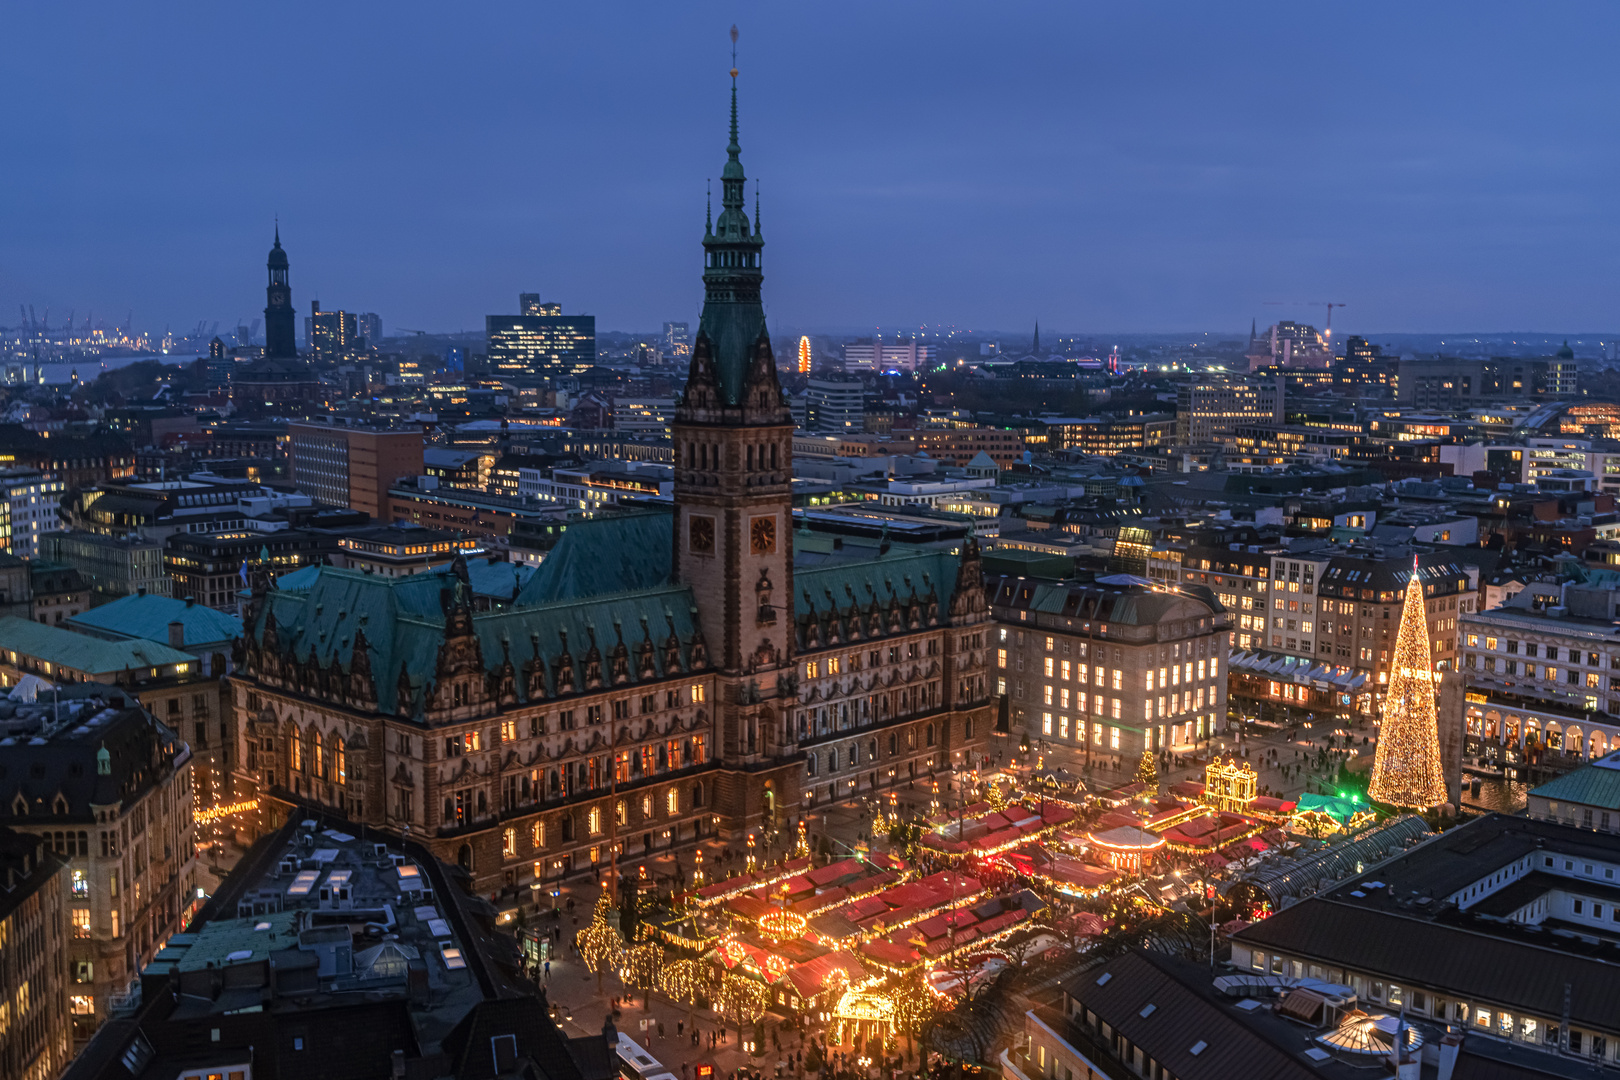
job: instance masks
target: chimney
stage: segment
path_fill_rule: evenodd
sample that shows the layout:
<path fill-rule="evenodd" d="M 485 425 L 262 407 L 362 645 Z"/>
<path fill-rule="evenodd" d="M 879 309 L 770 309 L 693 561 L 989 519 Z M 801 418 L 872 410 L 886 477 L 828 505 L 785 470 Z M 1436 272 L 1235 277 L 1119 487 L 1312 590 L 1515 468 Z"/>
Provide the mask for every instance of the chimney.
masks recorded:
<path fill-rule="evenodd" d="M 143 586 L 137 588 L 137 595 L 143 597 L 146 595 L 146 588 Z"/>
<path fill-rule="evenodd" d="M 168 637 L 170 646 L 177 649 L 183 647 L 184 641 L 184 624 L 177 620 L 171 621 L 168 625 Z"/>

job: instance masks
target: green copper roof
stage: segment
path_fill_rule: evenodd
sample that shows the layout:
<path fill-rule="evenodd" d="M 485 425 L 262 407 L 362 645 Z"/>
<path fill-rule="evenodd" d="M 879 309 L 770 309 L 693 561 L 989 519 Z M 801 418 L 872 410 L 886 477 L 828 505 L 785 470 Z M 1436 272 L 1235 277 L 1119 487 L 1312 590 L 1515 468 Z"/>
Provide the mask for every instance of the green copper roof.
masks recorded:
<path fill-rule="evenodd" d="M 521 587 L 516 603 L 522 605 L 663 586 L 670 580 L 672 567 L 672 514 L 665 511 L 649 511 L 602 517 L 569 525 L 549 555 Z"/>
<path fill-rule="evenodd" d="M 110 675 L 141 668 L 195 663 L 195 657 L 158 642 L 140 639 L 111 641 L 16 617 L 0 618 L 0 650 L 9 650 L 89 675 Z"/>
<path fill-rule="evenodd" d="M 694 365 L 705 346 L 716 373 L 720 391 L 727 404 L 739 405 L 747 369 L 757 343 L 767 335 L 761 296 L 763 239 L 756 218 L 751 229 L 745 208 L 746 175 L 740 160 L 740 143 L 738 135 L 736 85 L 732 87 L 731 139 L 728 145 L 728 159 L 722 174 L 722 213 L 705 234 L 705 301 L 694 346 Z"/>
<path fill-rule="evenodd" d="M 825 563 L 795 568 L 793 579 L 795 617 L 799 648 L 815 648 L 827 641 L 836 621 L 839 638 L 848 640 L 850 620 L 860 619 L 862 636 L 885 632 L 891 610 L 919 605 L 925 624 L 930 614 L 942 624 L 947 621 L 958 578 L 960 556 L 948 550 L 906 548 L 897 544 L 889 553 L 877 557 Z M 817 623 L 815 639 L 810 636 L 812 619 Z M 877 617 L 879 628 L 873 629 L 872 618 Z"/>
<path fill-rule="evenodd" d="M 1616 751 L 1531 790 L 1529 794 L 1545 799 L 1613 810 L 1620 809 L 1620 751 Z"/>
<path fill-rule="evenodd" d="M 355 643 L 363 632 L 380 711 L 395 713 L 402 667 L 418 707 L 426 687 L 435 679 L 447 624 L 446 607 L 459 601 L 458 581 L 452 568 L 398 579 L 322 566 L 296 589 L 271 590 L 249 628 L 249 635 L 262 643 L 268 620 L 274 619 L 278 650 L 300 665 L 312 661 L 328 669 L 335 661 L 344 672 L 353 672 Z M 691 670 L 697 631 L 692 594 L 686 587 L 659 583 L 611 593 L 599 589 L 586 596 L 541 599 L 521 597 L 513 606 L 470 615 L 486 671 L 497 671 L 508 659 L 514 667 L 517 699 L 528 700 L 522 667 L 537 656 L 542 660 L 546 695 L 558 694 L 558 662 L 565 653 L 572 660 L 573 686 L 581 692 L 587 688 L 587 662 L 594 652 L 601 664 L 604 684 L 613 681 L 611 666 L 616 651 L 627 657 L 624 682 L 633 683 Z M 569 587 L 583 584 L 584 572 L 564 576 Z M 664 541 L 667 565 L 668 515 L 650 515 L 665 522 Z M 599 584 L 612 585 L 612 573 L 600 574 Z M 528 595 L 538 573 L 522 591 Z"/>
<path fill-rule="evenodd" d="M 182 623 L 184 647 L 235 641 L 242 633 L 242 623 L 238 617 L 180 599 L 149 594 L 127 596 L 69 618 L 67 625 L 100 635 L 113 635 L 120 638 L 139 638 L 166 644 L 169 640 L 169 625 L 174 622 Z"/>

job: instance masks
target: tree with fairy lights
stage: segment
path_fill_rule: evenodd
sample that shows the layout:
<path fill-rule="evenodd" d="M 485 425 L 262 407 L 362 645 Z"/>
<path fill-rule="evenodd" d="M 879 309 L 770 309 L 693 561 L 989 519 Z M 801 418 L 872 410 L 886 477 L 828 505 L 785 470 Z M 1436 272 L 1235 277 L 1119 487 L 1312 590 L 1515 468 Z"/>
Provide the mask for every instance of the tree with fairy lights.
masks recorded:
<path fill-rule="evenodd" d="M 913 1056 L 919 1056 L 922 1037 L 939 1010 L 940 1002 L 935 993 L 924 984 L 920 975 L 913 975 L 907 977 L 892 993 L 893 1004 L 892 1019 L 896 1034 L 911 1041 Z"/>
<path fill-rule="evenodd" d="M 1382 721 L 1376 748 L 1374 766 L 1368 792 L 1372 800 L 1400 807 L 1424 809 L 1446 802 L 1446 786 L 1442 770 L 1434 680 L 1423 593 L 1415 556 L 1412 575 L 1407 585 L 1387 691 L 1382 706 Z"/>
<path fill-rule="evenodd" d="M 716 1008 L 724 1021 L 728 1021 L 737 1027 L 740 1039 L 746 1026 L 759 1022 L 770 1003 L 770 993 L 766 986 L 758 980 L 736 972 L 727 972 L 721 977 L 717 992 Z"/>
<path fill-rule="evenodd" d="M 608 970 L 617 971 L 622 964 L 625 952 L 625 943 L 622 933 L 611 920 L 612 909 L 608 895 L 605 891 L 595 905 L 592 921 L 576 934 L 576 946 L 587 968 L 597 976 L 598 993 L 603 992 L 603 975 Z"/>
<path fill-rule="evenodd" d="M 1150 747 L 1145 746 L 1135 774 L 1135 780 L 1143 784 L 1156 794 L 1158 786 L 1158 777 L 1154 753 Z"/>
<path fill-rule="evenodd" d="M 650 1008 L 650 990 L 661 987 L 663 970 L 666 965 L 666 954 L 663 945 L 652 940 L 650 932 L 644 932 L 641 940 L 625 952 L 623 964 L 623 978 L 627 985 L 642 991 L 644 1000 L 644 1008 Z"/>

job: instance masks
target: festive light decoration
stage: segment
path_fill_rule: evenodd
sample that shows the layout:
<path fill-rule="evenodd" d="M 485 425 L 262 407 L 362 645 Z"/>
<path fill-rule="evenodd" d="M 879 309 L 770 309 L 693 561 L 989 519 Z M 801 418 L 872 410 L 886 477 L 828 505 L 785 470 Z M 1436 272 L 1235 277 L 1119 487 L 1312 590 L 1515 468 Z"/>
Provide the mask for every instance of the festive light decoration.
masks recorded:
<path fill-rule="evenodd" d="M 625 952 L 625 942 L 621 930 L 610 921 L 612 910 L 608 896 L 605 892 L 596 903 L 591 922 L 576 934 L 576 946 L 588 969 L 597 976 L 599 994 L 602 989 L 602 974 L 608 970 L 620 970 Z"/>
<path fill-rule="evenodd" d="M 703 867 L 703 858 L 702 851 L 698 850 L 695 854 L 695 859 L 693 875 L 693 888 L 698 889 L 703 887 L 705 883 L 705 877 Z"/>
<path fill-rule="evenodd" d="M 728 972 L 722 976 L 718 989 L 716 1004 L 717 1011 L 726 1019 L 739 1026 L 756 1023 L 763 1015 L 770 1002 L 771 995 L 769 989 L 758 980 L 733 972 Z"/>
<path fill-rule="evenodd" d="M 1155 759 L 1151 747 L 1145 747 L 1136 771 L 1135 780 L 1147 786 L 1151 792 L 1157 793 L 1158 785 L 1158 778 Z"/>
<path fill-rule="evenodd" d="M 249 799 L 230 804 L 218 805 L 199 811 L 195 815 L 196 824 L 208 824 L 225 817 L 258 809 L 260 804 L 258 799 Z"/>
<path fill-rule="evenodd" d="M 1382 705 L 1382 721 L 1368 793 L 1374 801 L 1408 808 L 1430 808 L 1446 801 L 1446 784 L 1442 773 L 1435 694 L 1435 675 L 1432 668 L 1423 592 L 1414 556 L 1413 572 L 1406 588 L 1400 626 L 1395 645 L 1388 691 Z"/>
<path fill-rule="evenodd" d="M 1228 758 L 1216 756 L 1205 769 L 1205 791 L 1201 801 L 1219 810 L 1236 813 L 1247 813 L 1258 792 L 1258 776 L 1253 766 L 1235 756 Z"/>
<path fill-rule="evenodd" d="M 792 858 L 796 859 L 807 858 L 811 855 L 805 823 L 801 818 L 797 825 L 797 834 L 795 846 L 793 850 Z"/>
<path fill-rule="evenodd" d="M 798 348 L 798 373 L 808 375 L 811 371 L 812 352 L 810 339 L 806 336 L 801 336 Z"/>
<path fill-rule="evenodd" d="M 775 940 L 797 939 L 807 930 L 808 923 L 804 916 L 791 911 L 773 910 L 760 917 L 758 923 L 759 929 L 766 936 Z"/>
<path fill-rule="evenodd" d="M 649 940 L 645 940 L 632 947 L 623 954 L 623 968 L 620 975 L 628 985 L 644 992 L 663 986 L 663 971 L 666 966 L 666 951 L 662 946 Z"/>

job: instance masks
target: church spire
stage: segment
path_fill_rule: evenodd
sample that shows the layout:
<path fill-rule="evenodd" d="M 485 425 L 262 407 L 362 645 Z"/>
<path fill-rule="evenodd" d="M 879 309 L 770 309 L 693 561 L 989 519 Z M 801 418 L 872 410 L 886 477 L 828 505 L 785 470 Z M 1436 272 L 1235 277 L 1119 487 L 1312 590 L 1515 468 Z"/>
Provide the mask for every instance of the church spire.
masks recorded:
<path fill-rule="evenodd" d="M 1034 325 L 1034 329 L 1032 351 L 1033 355 L 1040 355 L 1040 346 L 1039 323 L 1037 318 Z"/>

